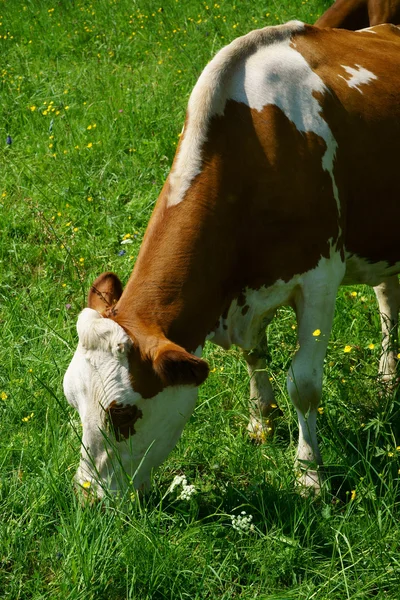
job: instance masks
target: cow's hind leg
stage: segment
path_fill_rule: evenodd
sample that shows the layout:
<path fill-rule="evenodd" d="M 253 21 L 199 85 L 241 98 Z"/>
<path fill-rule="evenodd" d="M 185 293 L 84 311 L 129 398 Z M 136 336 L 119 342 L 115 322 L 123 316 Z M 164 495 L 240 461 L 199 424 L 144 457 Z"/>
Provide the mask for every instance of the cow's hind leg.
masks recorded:
<path fill-rule="evenodd" d="M 317 410 L 322 392 L 323 365 L 333 320 L 337 290 L 344 275 L 344 265 L 339 255 L 335 255 L 330 259 L 321 259 L 317 267 L 304 275 L 294 297 L 294 303 L 298 324 L 298 349 L 289 368 L 287 379 L 288 392 L 298 414 L 299 426 L 299 438 L 296 461 L 299 472 L 299 484 L 318 492 L 320 488 L 320 468 L 322 461 L 317 440 L 316 432 Z"/>
<path fill-rule="evenodd" d="M 382 351 L 379 368 L 379 375 L 383 381 L 389 383 L 393 382 L 396 372 L 398 345 L 398 314 L 400 307 L 400 288 L 398 276 L 396 275 L 384 280 L 380 285 L 375 287 L 374 290 L 378 301 L 380 313 L 382 334 Z"/>
<path fill-rule="evenodd" d="M 267 436 L 271 435 L 274 430 L 274 421 L 280 412 L 276 403 L 273 389 L 266 369 L 269 358 L 267 339 L 265 332 L 263 330 L 260 342 L 256 348 L 248 352 L 243 350 L 250 378 L 250 417 L 247 429 L 252 439 L 257 442 L 261 443 L 265 441 Z"/>

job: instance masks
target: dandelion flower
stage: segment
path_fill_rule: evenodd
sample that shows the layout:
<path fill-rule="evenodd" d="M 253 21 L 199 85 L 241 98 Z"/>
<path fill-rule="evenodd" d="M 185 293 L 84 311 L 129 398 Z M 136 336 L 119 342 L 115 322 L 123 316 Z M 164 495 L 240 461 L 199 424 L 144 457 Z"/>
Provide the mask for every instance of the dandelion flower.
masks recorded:
<path fill-rule="evenodd" d="M 355 297 L 359 294 L 358 293 L 357 291 L 353 291 L 352 293 L 351 291 L 351 296 L 354 297 Z"/>
<path fill-rule="evenodd" d="M 345 346 L 343 351 L 346 353 L 347 353 L 351 352 L 352 348 L 350 345 L 347 345 Z"/>
<path fill-rule="evenodd" d="M 368 346 L 368 349 L 373 350 L 375 347 L 376 346 L 372 343 L 371 342 Z"/>

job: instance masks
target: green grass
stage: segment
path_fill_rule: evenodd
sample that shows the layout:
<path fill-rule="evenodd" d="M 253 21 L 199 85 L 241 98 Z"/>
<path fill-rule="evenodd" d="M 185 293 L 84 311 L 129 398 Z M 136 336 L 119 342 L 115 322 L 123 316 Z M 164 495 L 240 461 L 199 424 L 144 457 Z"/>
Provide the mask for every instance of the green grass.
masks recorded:
<path fill-rule="evenodd" d="M 0 597 L 6 599 L 108 599 L 307 599 L 330 600 L 380 598 L 398 600 L 400 593 L 399 471 L 400 463 L 399 400 L 376 382 L 379 354 L 379 315 L 370 289 L 344 289 L 339 294 L 335 323 L 327 357 L 319 434 L 334 496 L 327 492 L 322 498 L 301 498 L 296 491 L 293 464 L 297 432 L 295 415 L 285 393 L 285 376 L 295 344 L 294 315 L 284 308 L 270 328 L 271 374 L 283 415 L 273 442 L 255 448 L 246 436 L 248 375 L 240 353 L 208 346 L 205 353 L 213 371 L 201 390 L 197 408 L 174 452 L 155 475 L 153 491 L 147 499 L 107 499 L 97 507 L 81 506 L 73 491 L 72 480 L 79 458 L 80 421 L 62 395 L 62 378 L 76 345 L 75 323 L 91 281 L 103 270 L 115 270 L 125 282 L 131 272 L 150 213 L 170 167 L 183 121 L 188 95 L 204 65 L 222 45 L 254 28 L 297 18 L 312 23 L 330 2 L 323 0 L 237 3 L 227 2 L 101 0 L 61 2 L 0 0 L 1 95 L 0 146 L 2 173 L 0 192 L 0 318 L 2 337 L 0 352 Z M 167 491 L 175 475 L 184 473 L 198 491 L 189 502 Z M 243 535 L 233 528 L 231 517 L 243 511 L 252 516 L 253 528 Z M 119 243 L 130 233 L 133 244 Z"/>

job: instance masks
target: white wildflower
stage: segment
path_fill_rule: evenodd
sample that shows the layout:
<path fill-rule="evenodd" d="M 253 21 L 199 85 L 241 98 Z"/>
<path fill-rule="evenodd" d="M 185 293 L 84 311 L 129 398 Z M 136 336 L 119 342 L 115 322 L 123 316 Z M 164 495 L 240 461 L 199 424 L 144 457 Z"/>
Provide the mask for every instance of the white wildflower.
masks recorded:
<path fill-rule="evenodd" d="M 231 515 L 231 519 L 232 527 L 237 531 L 241 533 L 241 534 L 246 533 L 246 534 L 254 530 L 254 526 L 252 523 L 253 515 L 246 515 L 246 511 L 242 511 L 240 515 Z"/>
<path fill-rule="evenodd" d="M 176 476 L 175 476 L 168 490 L 169 493 L 173 493 L 172 492 L 177 486 L 181 485 L 181 484 L 186 486 L 187 484 L 187 480 L 185 476 L 178 475 Z"/>
<path fill-rule="evenodd" d="M 185 500 L 189 500 L 193 495 L 197 493 L 194 485 L 183 485 L 182 491 L 181 493 L 178 497 L 178 499 Z"/>
<path fill-rule="evenodd" d="M 174 479 L 168 490 L 169 493 L 172 493 L 174 489 L 178 486 L 182 485 L 182 492 L 178 495 L 178 499 L 184 500 L 188 500 L 197 492 L 194 485 L 188 485 L 186 477 L 183 475 L 177 475 Z"/>

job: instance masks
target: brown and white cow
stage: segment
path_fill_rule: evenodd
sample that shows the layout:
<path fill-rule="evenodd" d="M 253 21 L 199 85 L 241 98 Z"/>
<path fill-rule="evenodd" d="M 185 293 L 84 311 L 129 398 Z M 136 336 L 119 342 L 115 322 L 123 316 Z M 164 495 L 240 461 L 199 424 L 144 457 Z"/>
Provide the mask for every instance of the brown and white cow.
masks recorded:
<path fill-rule="evenodd" d="M 324 12 L 322 16 L 316 21 L 315 25 L 321 27 L 327 27 L 342 28 L 352 30 L 356 30 L 385 23 L 400 24 L 400 0 L 336 0 L 332 6 Z"/>
<path fill-rule="evenodd" d="M 323 363 L 328 343 L 339 284 L 365 283 L 377 287 L 386 346 L 390 327 L 396 324 L 400 298 L 397 274 L 400 270 L 398 165 L 400 160 L 400 29 L 386 24 L 363 32 L 315 28 L 295 21 L 285 25 L 256 30 L 224 47 L 204 69 L 190 97 L 185 125 L 171 170 L 151 218 L 135 267 L 124 292 L 117 276 L 109 272 L 99 276 L 89 292 L 88 307 L 81 312 L 77 325 L 79 345 L 63 381 L 66 397 L 79 412 L 83 427 L 81 460 L 76 480 L 101 496 L 105 490 L 119 490 L 132 480 L 136 488 L 148 488 L 152 469 L 158 466 L 174 447 L 195 406 L 198 386 L 207 378 L 208 366 L 199 356 L 207 338 L 228 349 L 234 343 L 244 350 L 252 376 L 252 396 L 258 400 L 258 410 L 252 409 L 251 430 L 261 428 L 271 406 L 271 393 L 262 358 L 266 325 L 278 306 L 291 305 L 295 309 L 298 325 L 298 348 L 288 372 L 287 388 L 299 416 L 298 465 L 303 469 L 302 484 L 318 488 L 321 459 L 316 436 L 316 416 L 322 388 Z M 392 377 L 395 367 L 394 353 L 388 347 L 382 375 Z"/>

